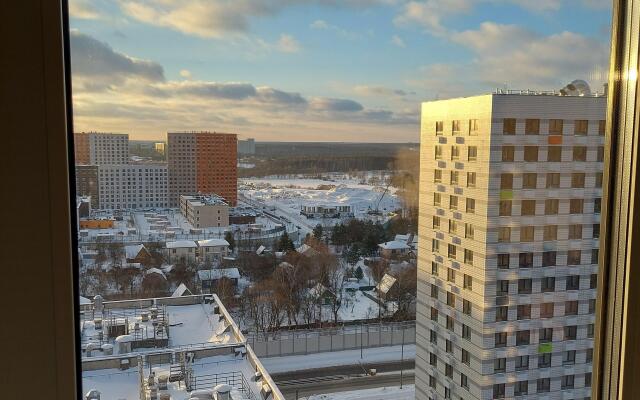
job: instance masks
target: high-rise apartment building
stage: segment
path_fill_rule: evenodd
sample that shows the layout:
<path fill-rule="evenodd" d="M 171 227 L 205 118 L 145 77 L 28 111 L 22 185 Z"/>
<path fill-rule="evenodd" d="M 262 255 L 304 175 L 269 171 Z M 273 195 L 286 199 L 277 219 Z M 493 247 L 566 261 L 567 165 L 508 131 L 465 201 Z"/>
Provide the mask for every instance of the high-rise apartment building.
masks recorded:
<path fill-rule="evenodd" d="M 197 193 L 215 194 L 220 196 L 228 202 L 230 206 L 235 206 L 237 202 L 237 135 L 233 134 L 210 132 L 168 132 L 167 137 L 167 158 L 169 173 L 169 199 L 171 207 L 177 207 L 179 203 L 179 196 Z"/>
<path fill-rule="evenodd" d="M 168 180 L 167 163 L 141 163 L 139 164 L 103 165 L 98 167 L 99 209 L 130 209 L 149 208 L 168 207 Z"/>
<path fill-rule="evenodd" d="M 590 399 L 591 391 L 599 227 L 602 187 L 606 98 L 601 96 L 566 96 L 503 92 L 498 94 L 422 103 L 417 329 L 416 399 L 572 398 Z"/>
<path fill-rule="evenodd" d="M 99 200 L 98 166 L 94 165 L 75 165 L 76 181 L 76 194 L 79 196 L 85 196 L 90 197 L 91 208 L 99 208 Z"/>
<path fill-rule="evenodd" d="M 125 164 L 129 162 L 129 139 L 128 134 L 119 134 L 91 132 L 87 133 L 74 133 L 75 161 L 76 164 L 90 165 L 114 165 Z"/>

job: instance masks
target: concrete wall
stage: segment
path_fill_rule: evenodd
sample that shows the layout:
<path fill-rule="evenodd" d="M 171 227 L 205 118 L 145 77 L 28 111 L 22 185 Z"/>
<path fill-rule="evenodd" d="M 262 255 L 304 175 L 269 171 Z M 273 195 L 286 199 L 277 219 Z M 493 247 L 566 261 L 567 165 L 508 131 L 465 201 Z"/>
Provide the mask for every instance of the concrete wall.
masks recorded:
<path fill-rule="evenodd" d="M 340 330 L 323 332 L 309 331 L 301 333 L 288 333 L 284 336 L 276 337 L 271 337 L 266 341 L 264 337 L 252 336 L 247 339 L 247 343 L 251 346 L 258 357 L 275 357 L 279 356 L 311 354 L 315 353 L 378 347 L 398 345 L 403 344 L 403 329 L 404 331 L 404 344 L 415 344 L 415 325 L 396 326 L 398 325 L 384 326 L 363 325 L 362 330 L 354 328 L 347 331 Z"/>

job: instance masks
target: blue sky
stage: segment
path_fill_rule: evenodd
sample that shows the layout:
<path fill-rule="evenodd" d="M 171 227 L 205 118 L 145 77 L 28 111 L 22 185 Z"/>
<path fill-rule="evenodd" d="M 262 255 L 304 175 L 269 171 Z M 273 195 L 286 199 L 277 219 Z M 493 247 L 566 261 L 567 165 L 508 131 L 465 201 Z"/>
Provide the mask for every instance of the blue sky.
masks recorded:
<path fill-rule="evenodd" d="M 127 132 L 135 139 L 162 139 L 172 129 L 229 131 L 260 140 L 387 142 L 417 141 L 419 134 L 419 103 L 426 100 L 485 93 L 496 87 L 558 89 L 575 78 L 587 79 L 596 90 L 604 82 L 608 53 L 610 7 L 604 0 L 127 0 L 70 0 L 72 39 L 72 61 L 76 130 Z"/>

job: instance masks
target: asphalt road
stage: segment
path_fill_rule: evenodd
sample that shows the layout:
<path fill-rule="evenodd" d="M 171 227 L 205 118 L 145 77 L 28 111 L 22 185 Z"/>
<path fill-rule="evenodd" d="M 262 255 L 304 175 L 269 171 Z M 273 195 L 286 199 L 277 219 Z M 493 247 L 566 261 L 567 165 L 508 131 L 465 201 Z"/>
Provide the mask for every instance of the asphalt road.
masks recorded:
<path fill-rule="evenodd" d="M 366 389 L 388 386 L 400 386 L 400 372 L 401 366 L 399 361 L 393 362 L 332 367 L 277 374 L 272 374 L 272 377 L 287 400 L 292 400 L 316 394 Z M 414 384 L 414 360 L 403 362 L 403 384 Z M 367 371 L 372 368 L 376 368 L 376 376 L 368 376 Z"/>

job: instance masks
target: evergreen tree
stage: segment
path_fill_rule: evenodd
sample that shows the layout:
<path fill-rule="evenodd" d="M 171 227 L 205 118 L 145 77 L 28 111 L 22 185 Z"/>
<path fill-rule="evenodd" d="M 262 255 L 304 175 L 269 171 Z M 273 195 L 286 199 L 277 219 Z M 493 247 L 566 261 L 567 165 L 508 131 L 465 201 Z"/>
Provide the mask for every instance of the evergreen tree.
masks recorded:
<path fill-rule="evenodd" d="M 278 243 L 278 251 L 283 252 L 291 251 L 295 249 L 294 245 L 292 241 L 289 237 L 287 232 L 285 231 L 282 235 Z"/>
<path fill-rule="evenodd" d="M 229 247 L 232 252 L 235 248 L 235 239 L 233 233 L 229 231 L 228 230 L 225 234 L 224 239 L 229 243 Z"/>
<path fill-rule="evenodd" d="M 361 280 L 364 278 L 364 274 L 362 269 L 359 265 L 355 270 L 355 274 L 354 272 L 355 278 L 358 278 L 356 279 Z"/>
<path fill-rule="evenodd" d="M 323 228 L 322 225 L 318 224 L 313 228 L 313 235 L 316 239 L 321 240 L 323 232 Z"/>

